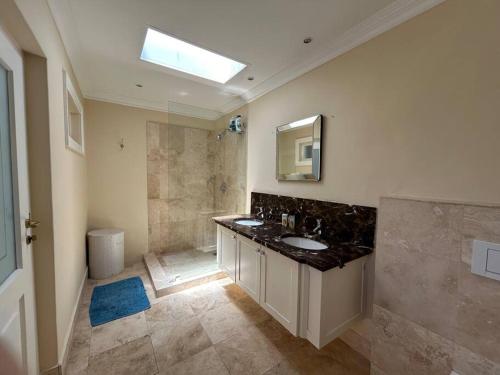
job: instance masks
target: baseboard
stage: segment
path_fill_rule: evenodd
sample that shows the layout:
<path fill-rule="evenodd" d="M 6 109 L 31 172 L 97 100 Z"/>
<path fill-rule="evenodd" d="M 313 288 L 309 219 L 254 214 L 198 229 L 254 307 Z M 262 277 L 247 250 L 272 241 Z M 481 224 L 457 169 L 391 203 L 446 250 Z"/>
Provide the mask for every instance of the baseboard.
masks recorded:
<path fill-rule="evenodd" d="M 362 318 L 362 314 L 358 314 L 353 317 L 345 321 L 340 325 L 319 338 L 320 349 L 326 345 L 335 339 L 340 336 L 351 327 L 354 323 Z"/>
<path fill-rule="evenodd" d="M 61 366 L 59 365 L 56 366 L 46 370 L 41 371 L 40 374 L 43 375 L 62 375 L 62 373 Z"/>
<path fill-rule="evenodd" d="M 71 345 L 78 309 L 81 303 L 83 296 L 83 292 L 84 288 L 88 275 L 88 267 L 86 267 L 79 289 L 78 298 L 72 313 L 70 329 L 68 331 L 65 338 L 63 348 L 63 352 L 59 359 L 63 358 L 62 359 L 59 367 L 60 372 L 53 374 L 65 374 L 68 360 L 69 353 L 71 349 Z M 52 375 L 52 373 L 49 374 Z"/>
<path fill-rule="evenodd" d="M 370 340 L 366 337 L 361 335 L 357 332 L 351 328 L 343 333 L 339 338 L 354 350 L 370 361 L 371 359 L 371 344 Z"/>

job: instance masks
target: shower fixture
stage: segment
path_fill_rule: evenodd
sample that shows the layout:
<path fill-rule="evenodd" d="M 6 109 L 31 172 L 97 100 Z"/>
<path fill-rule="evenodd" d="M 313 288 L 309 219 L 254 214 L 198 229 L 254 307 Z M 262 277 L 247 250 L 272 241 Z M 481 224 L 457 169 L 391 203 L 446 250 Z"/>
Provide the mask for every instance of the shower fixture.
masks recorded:
<path fill-rule="evenodd" d="M 217 134 L 217 140 L 220 141 L 222 140 L 226 132 L 226 130 L 223 130 L 221 133 Z"/>
<path fill-rule="evenodd" d="M 232 117 L 229 121 L 228 127 L 218 134 L 217 135 L 217 141 L 221 141 L 227 132 L 232 133 L 240 134 L 244 133 L 244 124 L 241 115 L 237 115 Z"/>

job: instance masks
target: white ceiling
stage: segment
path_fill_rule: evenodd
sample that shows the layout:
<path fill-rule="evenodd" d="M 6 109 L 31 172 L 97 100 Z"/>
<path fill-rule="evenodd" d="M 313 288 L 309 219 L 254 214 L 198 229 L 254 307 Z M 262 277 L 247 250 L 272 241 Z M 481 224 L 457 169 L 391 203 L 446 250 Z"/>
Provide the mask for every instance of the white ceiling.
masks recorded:
<path fill-rule="evenodd" d="M 159 110 L 168 111 L 214 119 L 261 95 L 441 2 L 442 0 L 182 0 L 48 0 L 83 93 L 85 97 Z M 152 26 L 164 32 L 236 60 L 246 63 L 248 67 L 224 85 L 202 79 L 142 61 L 139 58 L 147 26 Z M 313 42 L 307 45 L 302 42 L 305 37 L 313 37 Z M 142 88 L 136 87 L 136 83 L 143 84 Z M 254 81 L 246 80 L 253 75 Z"/>

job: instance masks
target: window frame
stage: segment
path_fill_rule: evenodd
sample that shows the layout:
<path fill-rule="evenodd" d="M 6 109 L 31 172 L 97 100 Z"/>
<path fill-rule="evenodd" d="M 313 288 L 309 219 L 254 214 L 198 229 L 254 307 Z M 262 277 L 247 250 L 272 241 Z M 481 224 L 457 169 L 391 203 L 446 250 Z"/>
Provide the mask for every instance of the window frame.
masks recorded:
<path fill-rule="evenodd" d="M 64 106 L 65 139 L 66 147 L 71 150 L 85 156 L 84 125 L 84 111 L 82 103 L 81 103 L 77 92 L 72 82 L 71 78 L 66 71 L 63 70 L 63 84 Z M 71 137 L 71 116 L 69 108 L 69 98 L 70 96 L 77 108 L 80 119 L 80 125 L 81 143 Z"/>

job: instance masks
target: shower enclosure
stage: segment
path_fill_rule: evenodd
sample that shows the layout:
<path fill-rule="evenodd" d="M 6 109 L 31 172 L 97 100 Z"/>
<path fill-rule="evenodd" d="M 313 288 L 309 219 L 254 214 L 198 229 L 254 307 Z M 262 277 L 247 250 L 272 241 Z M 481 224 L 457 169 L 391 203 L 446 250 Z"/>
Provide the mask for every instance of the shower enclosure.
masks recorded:
<path fill-rule="evenodd" d="M 149 251 L 156 254 L 167 275 L 169 283 L 175 284 L 201 276 L 217 272 L 216 255 L 216 227 L 211 218 L 215 216 L 245 211 L 246 181 L 246 134 L 227 134 L 222 137 L 216 137 L 220 132 L 174 125 L 149 122 L 147 126 L 147 168 Z"/>

